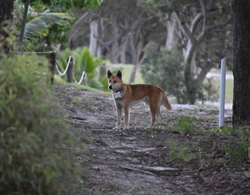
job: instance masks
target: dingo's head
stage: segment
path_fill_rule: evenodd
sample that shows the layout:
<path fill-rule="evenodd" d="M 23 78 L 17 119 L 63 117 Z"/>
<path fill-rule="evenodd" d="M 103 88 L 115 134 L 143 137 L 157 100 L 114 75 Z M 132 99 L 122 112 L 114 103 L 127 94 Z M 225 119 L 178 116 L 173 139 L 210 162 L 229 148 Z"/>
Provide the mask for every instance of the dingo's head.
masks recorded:
<path fill-rule="evenodd" d="M 108 69 L 107 75 L 109 84 L 108 88 L 113 91 L 115 92 L 119 90 L 122 86 L 123 82 L 122 81 L 122 75 L 121 71 L 118 71 L 116 75 L 113 75 Z"/>

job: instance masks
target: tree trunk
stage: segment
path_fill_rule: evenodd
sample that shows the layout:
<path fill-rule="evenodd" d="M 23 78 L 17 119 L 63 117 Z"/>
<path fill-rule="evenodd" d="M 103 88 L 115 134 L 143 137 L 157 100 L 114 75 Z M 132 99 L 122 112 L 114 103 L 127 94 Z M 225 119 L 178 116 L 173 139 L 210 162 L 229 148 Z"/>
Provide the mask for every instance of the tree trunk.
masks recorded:
<path fill-rule="evenodd" d="M 118 57 L 119 59 L 119 28 L 117 23 L 117 19 L 116 16 L 113 16 L 111 19 L 112 26 L 113 30 L 112 37 L 113 35 L 113 39 L 110 51 L 110 59 L 113 64 L 117 64 L 119 62 Z"/>
<path fill-rule="evenodd" d="M 173 13 L 168 17 L 168 20 L 166 22 L 167 34 L 166 41 L 165 45 L 167 50 L 168 51 L 172 53 L 174 53 L 177 47 L 178 41 L 178 37 L 176 33 L 177 20 L 176 15 L 177 14 Z"/>
<path fill-rule="evenodd" d="M 250 94 L 250 64 L 249 66 L 250 60 L 250 19 L 249 21 L 250 15 L 250 0 L 232 0 L 232 4 L 234 17 L 234 65 L 233 69 L 234 79 L 234 86 L 233 109 L 233 126 L 235 127 L 241 125 L 250 125 L 250 100 L 249 102 Z"/>
<path fill-rule="evenodd" d="M 127 57 L 126 59 L 127 55 L 126 57 L 127 48 L 129 37 L 130 36 L 125 36 L 123 39 L 122 37 L 123 41 L 122 39 L 122 44 L 120 48 L 121 48 L 120 51 L 120 63 L 125 64 L 126 64 L 127 60 L 126 62 Z"/>
<path fill-rule="evenodd" d="M 133 66 L 134 64 L 134 67 L 131 73 L 129 83 L 134 83 L 137 69 L 136 68 L 136 60 L 137 62 L 136 57 L 136 51 L 134 43 L 135 44 L 133 37 L 133 35 L 134 34 L 130 33 L 130 44 L 129 42 L 130 50 L 131 59 Z"/>
<path fill-rule="evenodd" d="M 187 93 L 187 97 L 190 104 L 195 104 L 195 102 L 197 98 L 197 88 L 196 83 L 193 76 L 194 74 L 192 71 L 192 61 L 195 50 L 195 44 L 194 44 L 189 41 L 185 54 L 184 59 L 184 76 Z"/>
<path fill-rule="evenodd" d="M 4 53 L 8 53 L 9 51 L 9 46 L 7 42 L 8 41 L 5 41 L 8 36 L 8 34 L 2 29 L 7 26 L 6 25 L 5 23 L 4 25 L 4 21 L 7 20 L 12 20 L 13 15 L 12 15 L 14 3 L 14 0 L 1 0 L 0 3 L 0 32 L 1 42 L 4 42 L 3 47 L 3 51 Z"/>
<path fill-rule="evenodd" d="M 103 36 L 103 28 L 104 28 L 103 24 L 103 20 L 104 19 L 100 18 L 98 20 L 98 39 L 99 39 L 98 41 L 97 48 L 98 46 L 97 51 L 97 56 L 95 57 L 104 57 L 103 54 L 104 46 L 99 40 L 102 40 Z"/>
<path fill-rule="evenodd" d="M 144 38 L 142 34 L 140 33 L 138 37 L 137 43 L 138 42 L 136 47 L 135 48 L 135 43 L 134 41 L 130 43 L 133 48 L 133 50 L 130 50 L 133 52 L 134 56 L 134 63 L 133 61 L 134 67 L 130 77 L 129 83 L 134 83 L 135 81 L 136 76 L 137 72 L 141 71 L 140 70 L 141 64 L 143 60 L 144 56 L 143 48 L 145 43 L 144 42 Z M 132 38 L 131 41 L 133 40 Z"/>
<path fill-rule="evenodd" d="M 92 55 L 95 57 L 97 56 L 97 48 L 98 44 L 97 40 L 98 34 L 98 22 L 99 21 L 95 20 L 91 22 L 90 25 L 90 31 L 91 35 L 90 36 L 90 40 L 89 49 Z"/>

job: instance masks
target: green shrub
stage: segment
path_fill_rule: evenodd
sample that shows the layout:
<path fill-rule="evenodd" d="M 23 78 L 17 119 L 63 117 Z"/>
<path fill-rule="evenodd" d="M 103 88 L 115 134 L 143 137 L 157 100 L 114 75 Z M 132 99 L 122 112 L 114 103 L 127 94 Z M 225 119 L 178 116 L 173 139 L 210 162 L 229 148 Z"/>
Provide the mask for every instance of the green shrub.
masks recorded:
<path fill-rule="evenodd" d="M 74 167 L 76 166 L 69 163 L 65 158 L 62 143 L 68 143 L 71 139 L 67 133 L 65 124 L 62 120 L 63 116 L 61 111 L 51 100 L 50 89 L 48 85 L 46 73 L 48 68 L 48 64 L 45 58 L 34 56 L 21 56 L 7 57 L 3 55 L 1 59 L 0 70 L 0 157 L 1 161 L 0 168 L 0 194 L 72 194 L 70 185 L 79 182 L 73 179 L 77 179 L 79 175 Z"/>
<path fill-rule="evenodd" d="M 179 117 L 174 117 L 174 118 L 168 121 L 167 126 L 173 123 L 173 129 L 179 132 L 182 136 L 187 135 L 196 135 L 198 133 L 198 129 L 196 125 L 197 120 L 193 117 L 183 116 L 177 116 Z"/>
<path fill-rule="evenodd" d="M 198 130 L 195 124 L 196 121 L 195 118 L 191 117 L 184 116 L 180 116 L 179 118 L 178 116 L 178 122 L 176 126 L 176 130 L 178 131 L 183 135 L 194 135 L 196 134 Z"/>

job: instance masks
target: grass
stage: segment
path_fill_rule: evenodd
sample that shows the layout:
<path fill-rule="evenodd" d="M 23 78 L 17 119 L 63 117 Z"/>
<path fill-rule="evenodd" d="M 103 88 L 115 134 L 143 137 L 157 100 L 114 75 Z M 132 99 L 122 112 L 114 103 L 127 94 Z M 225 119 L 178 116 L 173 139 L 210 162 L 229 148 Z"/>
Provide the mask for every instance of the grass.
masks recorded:
<path fill-rule="evenodd" d="M 63 79 L 59 76 L 55 76 L 55 81 L 66 86 L 70 86 L 74 87 L 87 91 L 97 92 L 108 95 L 110 94 L 109 91 L 104 91 L 97 89 L 87 86 L 83 85 L 80 85 L 74 82 L 70 83 L 69 83 Z"/>

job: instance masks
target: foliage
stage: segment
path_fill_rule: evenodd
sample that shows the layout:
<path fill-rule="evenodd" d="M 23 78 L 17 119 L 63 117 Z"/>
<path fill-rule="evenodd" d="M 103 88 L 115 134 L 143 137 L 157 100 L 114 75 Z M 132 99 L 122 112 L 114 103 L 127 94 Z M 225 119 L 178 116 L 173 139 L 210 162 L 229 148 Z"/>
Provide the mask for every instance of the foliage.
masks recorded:
<path fill-rule="evenodd" d="M 174 123 L 174 130 L 179 132 L 182 136 L 187 135 L 196 135 L 198 133 L 198 129 L 196 123 L 197 122 L 195 118 L 186 116 L 179 116 L 169 120 L 168 121 L 166 125 L 166 126 L 171 125 L 169 124 Z"/>
<path fill-rule="evenodd" d="M 171 162 L 176 161 L 181 161 L 188 162 L 193 159 L 197 157 L 196 156 L 195 154 L 190 152 L 190 147 L 189 147 L 185 145 L 181 144 L 174 140 L 168 140 L 170 149 L 170 157 L 169 161 Z"/>
<path fill-rule="evenodd" d="M 31 0 L 28 13 L 28 21 L 26 25 L 24 37 L 23 49 L 27 51 L 46 51 L 51 50 L 55 47 L 61 50 L 65 49 L 68 45 L 69 39 L 68 33 L 73 25 L 76 21 L 78 17 L 74 13 L 75 9 L 82 9 L 87 8 L 94 9 L 98 8 L 102 1 L 103 0 Z M 16 5 L 14 11 L 14 16 L 17 15 L 15 21 L 19 24 L 16 24 L 18 30 L 20 31 L 21 27 L 21 22 L 23 17 L 24 7 L 25 0 L 16 0 Z"/>
<path fill-rule="evenodd" d="M 75 16 L 65 13 L 59 13 L 51 12 L 44 4 L 36 3 L 29 6 L 27 18 L 27 22 L 25 27 L 24 36 L 24 50 L 52 50 L 52 44 L 60 44 L 60 48 L 65 48 L 68 43 L 68 38 L 65 33 L 65 32 L 69 31 L 71 27 L 76 20 Z M 24 10 L 24 6 L 18 1 L 15 2 L 14 17 L 14 22 L 18 32 L 21 28 L 21 23 L 23 15 Z"/>
<path fill-rule="evenodd" d="M 71 55 L 74 61 L 74 72 L 76 80 L 79 81 L 83 71 L 87 74 L 88 83 L 88 86 L 98 89 L 103 89 L 105 86 L 102 84 L 107 83 L 106 79 L 102 77 L 99 78 L 97 68 L 102 64 L 102 60 L 99 58 L 94 58 L 91 54 L 87 47 L 83 48 L 76 48 L 78 49 L 72 51 L 68 49 L 65 50 L 64 53 L 57 55 L 57 63 L 59 66 L 61 70 L 65 70 L 67 65 L 67 60 Z"/>
<path fill-rule="evenodd" d="M 79 182 L 80 175 L 76 169 L 74 164 L 69 163 L 65 158 L 63 147 L 63 143 L 70 144 L 73 140 L 66 131 L 66 126 L 62 120 L 63 114 L 55 104 L 51 102 L 50 90 L 47 84 L 47 77 L 48 63 L 45 58 L 36 56 L 14 56 L 8 57 L 4 55 L 1 57 L 0 72 L 0 157 L 1 161 L 0 168 L 0 194 L 71 194 L 73 186 Z"/>
<path fill-rule="evenodd" d="M 179 118 L 178 116 L 178 122 L 175 128 L 175 130 L 179 131 L 182 135 L 193 135 L 197 133 L 197 128 L 195 124 L 195 118 L 191 117 L 184 116 L 180 116 Z"/>
<path fill-rule="evenodd" d="M 9 49 L 6 48 L 8 48 L 14 47 L 13 46 L 13 42 L 14 44 L 15 37 L 13 33 L 9 33 L 13 30 L 10 26 L 11 26 L 9 21 L 6 21 L 1 24 L 0 23 L 0 28 L 2 32 L 0 34 L 0 58 L 1 60 L 1 55 L 6 52 L 6 49 L 7 49 L 7 52 L 9 52 Z"/>
<path fill-rule="evenodd" d="M 178 103 L 183 104 L 189 103 L 188 102 L 187 92 L 184 77 L 184 67 L 182 62 L 182 58 L 177 53 L 175 56 L 166 51 L 166 48 L 162 47 L 159 48 L 157 44 L 151 42 L 145 49 L 146 57 L 146 63 L 142 65 L 141 72 L 142 72 L 142 76 L 145 82 L 154 84 L 162 88 L 175 97 Z M 210 100 L 214 99 L 216 93 L 213 87 L 209 81 L 208 83 L 196 89 L 196 95 L 198 99 L 203 101 L 204 99 Z M 194 80 L 192 85 L 195 86 L 197 81 Z"/>
<path fill-rule="evenodd" d="M 68 33 L 74 23 L 76 22 L 77 18 L 73 11 L 74 9 L 79 8 L 86 8 L 95 9 L 101 4 L 102 0 L 52 0 L 31 0 L 28 13 L 28 20 L 26 25 L 24 37 L 25 36 L 23 49 L 31 51 L 33 50 L 40 51 L 45 51 L 52 50 L 53 47 L 58 47 L 61 49 L 65 49 L 68 44 Z M 21 22 L 23 17 L 24 7 L 25 0 L 15 0 L 14 18 L 15 24 L 18 31 L 20 31 L 21 27 Z"/>
<path fill-rule="evenodd" d="M 102 85 L 102 89 L 106 90 L 104 89 L 108 90 L 108 79 L 106 75 L 105 76 L 101 76 L 99 77 L 99 81 Z"/>
<path fill-rule="evenodd" d="M 51 2 L 50 7 L 54 9 L 58 9 L 58 5 L 59 5 L 59 9 L 62 10 L 67 11 L 69 9 L 74 9 L 78 8 L 80 9 L 89 8 L 93 10 L 98 8 L 102 2 L 102 0 L 54 0 L 52 1 Z"/>
<path fill-rule="evenodd" d="M 31 4 L 35 4 L 39 3 L 40 4 L 44 4 L 51 7 L 52 8 L 56 10 L 64 11 L 65 12 L 69 10 L 70 9 L 74 9 L 78 8 L 82 9 L 85 8 L 96 9 L 102 2 L 102 0 L 30 0 Z M 21 2 L 25 3 L 25 0 L 21 0 Z"/>

